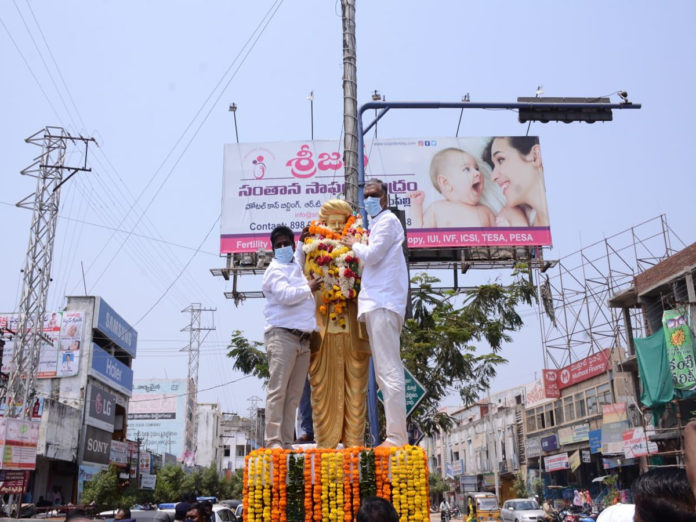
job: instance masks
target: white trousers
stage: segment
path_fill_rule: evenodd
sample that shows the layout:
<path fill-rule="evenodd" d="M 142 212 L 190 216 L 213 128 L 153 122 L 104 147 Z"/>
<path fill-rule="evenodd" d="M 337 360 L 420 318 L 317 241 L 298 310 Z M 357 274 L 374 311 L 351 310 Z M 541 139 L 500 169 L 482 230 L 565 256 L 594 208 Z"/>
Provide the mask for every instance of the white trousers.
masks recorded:
<path fill-rule="evenodd" d="M 399 314 L 384 308 L 380 308 L 364 314 L 371 348 L 377 383 L 383 395 L 386 421 L 386 442 L 399 446 L 407 444 L 408 440 L 406 421 L 406 409 L 404 367 L 400 355 L 400 335 L 403 324 L 403 319 Z"/>
<path fill-rule="evenodd" d="M 264 336 L 268 359 L 270 378 L 268 382 L 265 415 L 265 444 L 267 448 L 280 448 L 291 449 L 293 440 L 295 414 L 303 389 L 309 366 L 310 356 L 309 339 L 300 341 L 299 337 L 281 328 L 271 328 Z"/>

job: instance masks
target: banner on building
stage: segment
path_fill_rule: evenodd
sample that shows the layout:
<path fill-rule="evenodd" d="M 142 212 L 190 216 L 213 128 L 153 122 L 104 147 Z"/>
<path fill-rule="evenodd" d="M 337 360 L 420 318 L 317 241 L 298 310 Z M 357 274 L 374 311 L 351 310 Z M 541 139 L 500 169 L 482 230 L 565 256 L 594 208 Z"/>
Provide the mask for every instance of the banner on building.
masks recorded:
<path fill-rule="evenodd" d="M 128 419 L 128 438 L 134 440 L 140 437 L 147 441 L 147 447 L 158 454 L 172 453 L 179 459 L 183 458 L 186 411 L 187 388 L 185 379 L 146 379 L 135 381 L 133 395 L 129 402 Z"/>
<path fill-rule="evenodd" d="M 591 463 L 591 454 L 589 450 L 581 450 L 581 455 L 583 464 L 584 463 Z"/>
<path fill-rule="evenodd" d="M 607 372 L 610 367 L 610 349 L 605 349 L 600 352 L 575 362 L 560 369 L 551 369 L 543 370 L 543 374 L 546 397 L 551 398 L 559 398 L 561 390 Z"/>
<path fill-rule="evenodd" d="M 141 474 L 141 482 L 140 489 L 147 490 L 154 490 L 156 485 L 156 475 L 144 473 L 145 474 Z"/>
<path fill-rule="evenodd" d="M 388 184 L 390 205 L 406 211 L 408 248 L 439 248 L 481 246 L 551 245 L 551 238 L 539 142 L 537 137 L 496 138 L 490 137 L 448 138 L 375 140 L 365 155 L 366 178 L 379 178 Z M 274 226 L 283 224 L 298 232 L 317 216 L 321 203 L 344 192 L 344 169 L 341 146 L 338 141 L 310 141 L 238 144 L 225 144 L 220 253 L 255 252 L 260 249 L 271 250 L 269 235 Z M 508 167 L 505 175 L 498 175 L 493 164 L 514 156 L 529 159 L 517 167 Z M 531 208 L 528 198 L 534 198 L 536 208 Z M 517 197 L 523 191 L 526 197 Z"/>
<path fill-rule="evenodd" d="M 549 472 L 561 470 L 569 468 L 569 463 L 568 452 L 558 454 L 545 457 L 544 458 L 545 471 Z"/>
<path fill-rule="evenodd" d="M 113 440 L 111 441 L 109 463 L 121 467 L 127 467 L 129 458 L 128 449 L 128 443 L 119 441 Z"/>
<path fill-rule="evenodd" d="M 67 377 L 77 375 L 81 350 L 83 342 L 84 322 L 84 314 L 80 312 L 66 312 L 49 312 L 44 315 L 43 328 L 43 341 L 40 350 L 36 377 L 40 379 L 47 378 Z M 13 360 L 15 345 L 17 341 L 16 336 L 20 318 L 19 314 L 7 314 L 0 317 L 0 323 L 6 325 L 7 330 L 3 331 L 2 338 L 5 344 L 2 354 L 2 373 L 10 373 L 16 369 Z"/>
<path fill-rule="evenodd" d="M 559 444 L 566 445 L 589 440 L 589 424 L 584 424 L 560 428 L 558 431 Z"/>
<path fill-rule="evenodd" d="M 574 472 L 579 468 L 581 463 L 581 459 L 579 450 L 577 450 L 571 454 L 568 458 L 568 462 L 570 470 Z"/>
<path fill-rule="evenodd" d="M 613 454 L 624 454 L 623 432 L 629 428 L 626 412 L 626 403 L 622 403 L 608 404 L 603 405 L 603 421 L 601 430 L 602 444 L 602 452 L 604 455 Z"/>
<path fill-rule="evenodd" d="M 95 464 L 99 464 L 108 465 L 110 460 L 112 438 L 112 433 L 89 426 L 86 426 L 83 450 L 83 461 Z"/>
<path fill-rule="evenodd" d="M 622 435 L 623 439 L 623 444 L 624 456 L 627 458 L 634 458 L 653 454 L 658 452 L 657 443 L 648 440 L 642 426 L 624 431 Z"/>
<path fill-rule="evenodd" d="M 550 402 L 548 396 L 545 392 L 544 381 L 543 379 L 538 379 L 525 385 L 525 408 L 531 408 Z"/>
<path fill-rule="evenodd" d="M 666 342 L 669 365 L 673 378 L 675 389 L 690 390 L 696 387 L 696 369 L 692 336 L 689 328 L 688 317 L 686 313 L 674 310 L 665 310 L 663 314 L 663 325 Z"/>
<path fill-rule="evenodd" d="M 6 470 L 34 470 L 36 465 L 36 457 L 39 433 L 39 423 L 17 418 L 6 418 L 0 418 L 0 454 L 2 457 L 0 468 Z"/>
<path fill-rule="evenodd" d="M 115 418 L 116 396 L 102 387 L 93 382 L 88 385 L 88 403 L 86 419 L 85 420 L 87 424 L 113 433 Z"/>

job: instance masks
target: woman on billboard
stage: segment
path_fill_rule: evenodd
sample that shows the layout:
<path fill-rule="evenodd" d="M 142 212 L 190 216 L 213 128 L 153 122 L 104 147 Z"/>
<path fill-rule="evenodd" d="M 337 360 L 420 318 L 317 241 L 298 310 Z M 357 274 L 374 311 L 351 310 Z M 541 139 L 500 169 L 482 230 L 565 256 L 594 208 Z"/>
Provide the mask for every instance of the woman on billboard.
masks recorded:
<path fill-rule="evenodd" d="M 495 137 L 485 149 L 483 155 L 484 161 L 492 167 L 492 180 L 500 186 L 506 201 L 505 206 L 496 219 L 496 225 L 501 226 L 520 226 L 520 224 L 511 222 L 507 219 L 505 209 L 519 209 L 524 215 L 527 222 L 522 226 L 539 227 L 549 227 L 549 220 L 545 192 L 543 173 L 543 168 L 538 137 L 521 136 L 523 137 Z"/>

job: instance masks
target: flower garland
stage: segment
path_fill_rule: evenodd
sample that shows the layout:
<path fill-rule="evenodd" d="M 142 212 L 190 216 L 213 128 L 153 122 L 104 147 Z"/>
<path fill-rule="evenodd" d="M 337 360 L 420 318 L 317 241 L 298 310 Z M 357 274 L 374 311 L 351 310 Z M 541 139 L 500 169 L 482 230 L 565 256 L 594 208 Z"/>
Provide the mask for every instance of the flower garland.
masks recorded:
<path fill-rule="evenodd" d="M 429 521 L 427 457 L 421 447 L 405 446 L 398 448 L 382 448 L 370 449 L 355 447 L 338 450 L 312 449 L 305 450 L 261 449 L 253 452 L 245 458 L 243 493 L 245 509 L 245 520 L 255 522 L 310 521 L 349 522 L 356 518 L 362 497 L 378 495 L 392 502 L 401 520 Z"/>
<path fill-rule="evenodd" d="M 323 226 L 317 221 L 312 221 L 308 231 L 312 237 L 306 238 L 302 247 L 305 254 L 305 272 L 310 276 L 322 278 L 320 312 L 328 315 L 329 319 L 344 328 L 346 327 L 345 302 L 355 299 L 360 289 L 360 281 L 361 265 L 351 249 L 345 246 L 340 241 L 346 237 L 356 237 L 362 243 L 367 243 L 367 233 L 362 227 L 362 222 L 359 216 L 353 215 L 347 221 L 340 235 Z"/>

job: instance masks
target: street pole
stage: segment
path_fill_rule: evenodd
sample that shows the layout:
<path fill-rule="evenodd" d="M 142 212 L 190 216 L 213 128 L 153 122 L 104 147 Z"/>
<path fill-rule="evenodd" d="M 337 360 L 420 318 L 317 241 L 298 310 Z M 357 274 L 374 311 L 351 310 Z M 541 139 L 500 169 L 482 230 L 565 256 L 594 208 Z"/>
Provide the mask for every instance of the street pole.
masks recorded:
<path fill-rule="evenodd" d="M 492 433 L 491 433 L 493 440 L 493 456 L 494 460 L 493 464 L 494 474 L 495 494 L 499 501 L 499 474 L 498 457 L 498 453 L 497 449 L 498 441 L 497 433 L 493 424 L 492 413 L 492 404 L 491 400 L 490 387 L 488 390 L 488 415 L 489 425 Z"/>
<path fill-rule="evenodd" d="M 314 133 L 313 102 L 314 98 L 313 91 L 311 91 L 307 98 L 310 102 L 310 112 L 311 134 L 311 139 L 313 142 L 314 138 Z"/>
<path fill-rule="evenodd" d="M 345 179 L 345 199 L 354 209 L 358 211 L 358 154 L 359 146 L 357 96 L 357 76 L 356 53 L 355 20 L 355 0 L 341 0 L 342 10 L 343 42 L 343 63 L 344 67 L 343 78 L 344 106 L 344 157 Z"/>

